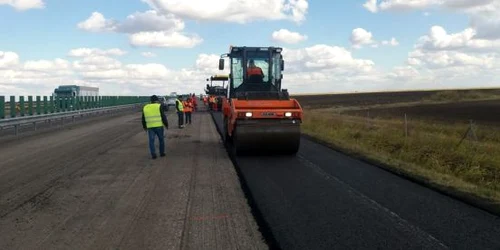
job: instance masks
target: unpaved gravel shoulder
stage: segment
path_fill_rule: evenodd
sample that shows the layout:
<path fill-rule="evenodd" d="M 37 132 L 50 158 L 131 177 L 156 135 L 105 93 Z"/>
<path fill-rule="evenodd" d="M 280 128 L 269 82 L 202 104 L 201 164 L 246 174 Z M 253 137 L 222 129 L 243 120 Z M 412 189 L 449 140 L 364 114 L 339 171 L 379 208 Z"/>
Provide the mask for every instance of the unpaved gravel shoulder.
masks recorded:
<path fill-rule="evenodd" d="M 167 157 L 151 160 L 147 148 L 147 137 L 140 124 L 140 112 L 90 124 L 86 126 L 51 134 L 32 140 L 18 141 L 0 149 L 0 249 L 179 249 L 266 249 L 238 181 L 236 173 L 221 144 L 213 123 L 207 113 L 194 113 L 193 124 L 182 130 L 175 128 L 177 120 L 174 114 L 168 115 L 171 129 L 167 131 Z"/>

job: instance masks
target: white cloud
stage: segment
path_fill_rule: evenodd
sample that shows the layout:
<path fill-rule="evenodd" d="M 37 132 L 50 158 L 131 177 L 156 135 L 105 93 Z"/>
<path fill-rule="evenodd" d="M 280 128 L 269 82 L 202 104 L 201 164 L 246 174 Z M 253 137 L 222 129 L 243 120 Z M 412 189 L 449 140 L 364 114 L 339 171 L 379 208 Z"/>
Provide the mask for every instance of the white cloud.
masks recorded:
<path fill-rule="evenodd" d="M 392 37 L 390 41 L 384 40 L 383 42 L 382 40 L 382 45 L 391 46 L 398 46 L 399 44 L 399 43 L 393 36 L 393 39 Z"/>
<path fill-rule="evenodd" d="M 252 21 L 265 20 L 290 20 L 299 23 L 304 22 L 309 5 L 307 0 L 255 0 L 251 1 L 231 0 L 219 0 L 215 1 L 195 0 L 188 1 L 168 0 L 142 0 L 154 9 L 162 13 L 171 13 L 180 17 L 198 20 L 211 20 L 242 23 L 247 23 Z"/>
<path fill-rule="evenodd" d="M 156 57 L 157 55 L 155 53 L 149 52 L 142 52 L 141 54 L 142 56 L 151 58 L 152 57 Z"/>
<path fill-rule="evenodd" d="M 77 24 L 80 29 L 91 32 L 114 32 L 128 34 L 130 44 L 134 46 L 159 47 L 191 48 L 196 46 L 203 42 L 202 38 L 195 34 L 184 34 L 185 23 L 171 14 L 160 14 L 154 10 L 143 12 L 137 12 L 127 17 L 125 21 L 121 22 L 115 20 L 107 19 L 100 12 L 94 12 L 88 19 Z"/>
<path fill-rule="evenodd" d="M 448 34 L 444 28 L 440 26 L 433 26 L 430 30 L 428 35 L 422 36 L 416 46 L 423 49 L 428 50 L 461 50 L 475 52 L 492 52 L 496 50 L 500 49 L 500 40 L 491 40 L 479 39 L 475 38 L 476 31 L 472 28 L 468 28 L 458 33 L 452 34 Z"/>
<path fill-rule="evenodd" d="M 77 24 L 77 28 L 90 32 L 103 32 L 114 31 L 116 28 L 116 24 L 115 22 L 111 20 L 107 20 L 104 16 L 104 15 L 98 12 L 93 12 L 89 18 Z"/>
<path fill-rule="evenodd" d="M 74 57 L 85 57 L 93 55 L 112 56 L 121 56 L 126 54 L 127 52 L 117 48 L 110 49 L 106 50 L 102 50 L 97 48 L 78 48 L 76 49 L 72 49 L 68 54 L 69 56 Z"/>
<path fill-rule="evenodd" d="M 19 64 L 19 57 L 17 53 L 7 51 L 7 52 L 0 51 L 0 69 L 4 68 L 8 68 L 15 65 Z"/>
<path fill-rule="evenodd" d="M 301 49 L 284 49 L 283 54 L 286 64 L 286 72 L 289 73 L 299 73 L 298 74 L 314 72 L 318 73 L 322 72 L 326 74 L 336 72 L 338 77 L 343 74 L 351 75 L 369 73 L 374 70 L 374 62 L 370 60 L 358 59 L 353 58 L 352 53 L 345 48 L 321 44 Z"/>
<path fill-rule="evenodd" d="M 170 33 L 166 32 L 142 32 L 138 33 L 135 33 L 130 36 L 130 44 L 137 46 L 160 47 L 165 47 L 188 48 L 192 48 L 203 42 L 203 39 L 196 35 L 190 37 L 177 32 Z"/>
<path fill-rule="evenodd" d="M 373 40 L 373 36 L 371 32 L 369 32 L 362 28 L 355 28 L 352 32 L 350 39 L 351 43 L 354 48 L 360 48 L 364 45 L 367 45 L 372 44 L 376 41 Z"/>
<path fill-rule="evenodd" d="M 433 26 L 427 35 L 422 36 L 417 42 L 413 51 L 410 52 L 407 61 L 408 69 L 419 72 L 420 76 L 424 76 L 432 81 L 457 87 L 459 85 L 466 87 L 491 85 L 491 83 L 500 81 L 499 73 L 500 63 L 500 40 L 487 40 L 475 38 L 475 32 L 472 28 L 468 28 L 460 32 L 452 34 L 448 34 L 444 28 L 439 26 Z"/>
<path fill-rule="evenodd" d="M 202 92 L 204 85 L 199 83 L 212 74 L 227 73 L 229 63 L 226 59 L 226 71 L 220 72 L 217 67 L 219 55 L 201 54 L 191 68 L 171 69 L 164 65 L 156 63 L 142 64 L 126 64 L 113 57 L 116 53 L 105 53 L 113 50 L 92 49 L 93 53 L 88 53 L 89 50 L 75 49 L 68 53 L 76 55 L 67 60 L 57 58 L 53 60 L 33 60 L 20 62 L 18 54 L 11 52 L 0 52 L 0 95 L 38 94 L 49 95 L 57 85 L 66 84 L 73 84 L 99 86 L 103 95 L 137 94 L 150 95 L 152 86 L 161 93 L 168 93 L 173 91 L 182 92 Z M 75 53 L 75 51 L 88 51 L 84 53 Z"/>
<path fill-rule="evenodd" d="M 385 40 L 379 43 L 373 38 L 373 34 L 370 32 L 362 28 L 355 28 L 352 32 L 351 36 L 350 37 L 350 41 L 353 48 L 358 49 L 362 48 L 364 45 L 368 45 L 373 48 L 377 48 L 381 45 L 388 46 L 395 46 L 399 45 L 399 42 L 394 37 L 389 40 L 390 41 Z"/>
<path fill-rule="evenodd" d="M 362 6 L 365 8 L 369 11 L 373 13 L 376 13 L 378 10 L 377 4 L 377 0 L 367 0 L 367 2 Z"/>
<path fill-rule="evenodd" d="M 286 29 L 281 29 L 272 33 L 272 40 L 276 42 L 291 44 L 294 44 L 307 40 L 307 36 L 301 34 L 297 32 L 292 32 Z"/>
<path fill-rule="evenodd" d="M 185 23 L 180 19 L 171 14 L 162 15 L 157 12 L 158 11 L 151 10 L 144 12 L 137 12 L 131 15 L 129 15 L 123 23 L 117 24 L 117 31 L 125 33 L 137 33 L 147 31 L 162 31 L 167 32 L 182 31 L 185 27 Z"/>
<path fill-rule="evenodd" d="M 489 39 L 496 39 L 500 38 L 500 1 L 496 0 L 385 0 L 379 1 L 378 6 L 375 0 L 367 0 L 364 6 L 369 12 L 390 11 L 408 11 L 415 10 L 438 9 L 451 10 L 469 15 L 471 20 L 470 27 L 476 30 L 476 34 L 478 38 Z"/>
<path fill-rule="evenodd" d="M 41 0 L 0 0 L 0 5 L 9 5 L 17 10 L 22 11 L 24 11 L 30 9 L 41 9 L 45 8 L 45 3 Z"/>

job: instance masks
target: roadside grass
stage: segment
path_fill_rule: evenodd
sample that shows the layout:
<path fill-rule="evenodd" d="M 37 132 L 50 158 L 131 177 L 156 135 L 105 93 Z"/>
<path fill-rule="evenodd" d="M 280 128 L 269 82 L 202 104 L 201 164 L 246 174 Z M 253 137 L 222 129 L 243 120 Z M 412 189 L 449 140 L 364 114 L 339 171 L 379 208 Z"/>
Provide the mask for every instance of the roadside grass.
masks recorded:
<path fill-rule="evenodd" d="M 361 117 L 342 115 L 334 112 L 330 109 L 310 109 L 305 111 L 303 127 L 303 133 L 355 154 L 362 155 L 372 160 L 383 163 L 393 169 L 404 173 L 450 189 L 469 194 L 500 204 L 500 131 L 493 127 L 475 125 L 475 131 L 478 141 L 466 139 L 459 145 L 469 126 L 467 122 L 454 124 L 430 122 L 423 120 L 408 120 L 408 137 L 405 136 L 405 128 L 403 119 L 385 119 L 377 118 L 369 119 Z"/>

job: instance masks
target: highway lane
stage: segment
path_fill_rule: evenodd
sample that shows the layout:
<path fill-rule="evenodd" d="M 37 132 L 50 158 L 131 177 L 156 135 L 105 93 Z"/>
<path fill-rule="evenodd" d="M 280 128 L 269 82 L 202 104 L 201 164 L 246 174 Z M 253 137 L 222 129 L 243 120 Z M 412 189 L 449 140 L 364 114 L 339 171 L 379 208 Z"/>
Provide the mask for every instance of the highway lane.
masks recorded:
<path fill-rule="evenodd" d="M 302 137 L 300 151 L 296 157 L 279 156 L 237 157 L 236 161 L 256 204 L 274 237 L 282 249 L 500 249 L 500 218 L 402 178 L 376 167 L 337 152 Z M 217 126 L 221 127 L 222 116 L 215 115 Z"/>

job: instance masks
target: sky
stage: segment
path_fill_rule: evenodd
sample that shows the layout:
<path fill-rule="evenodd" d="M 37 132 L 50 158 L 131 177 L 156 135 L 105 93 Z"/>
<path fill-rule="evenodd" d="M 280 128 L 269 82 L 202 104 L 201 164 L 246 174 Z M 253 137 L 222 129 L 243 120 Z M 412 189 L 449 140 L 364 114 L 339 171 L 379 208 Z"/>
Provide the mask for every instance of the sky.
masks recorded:
<path fill-rule="evenodd" d="M 80 0 L 0 0 L 0 95 L 50 95 L 57 86 L 71 84 L 99 87 L 101 95 L 143 95 L 177 93 L 202 93 L 208 76 L 229 73 L 218 69 L 218 58 L 229 50 L 229 46 L 282 46 L 285 63 L 283 85 L 291 94 L 312 93 L 331 93 L 485 87 L 500 87 L 500 0 L 215 0 Z"/>

